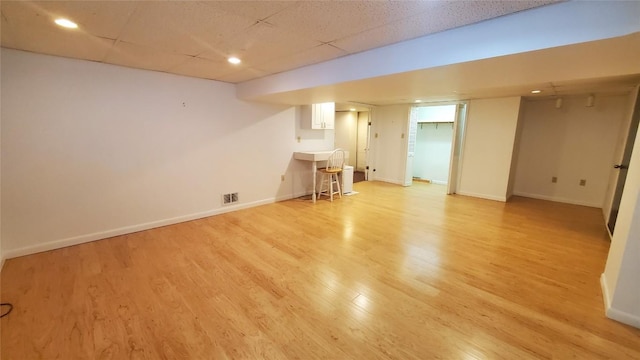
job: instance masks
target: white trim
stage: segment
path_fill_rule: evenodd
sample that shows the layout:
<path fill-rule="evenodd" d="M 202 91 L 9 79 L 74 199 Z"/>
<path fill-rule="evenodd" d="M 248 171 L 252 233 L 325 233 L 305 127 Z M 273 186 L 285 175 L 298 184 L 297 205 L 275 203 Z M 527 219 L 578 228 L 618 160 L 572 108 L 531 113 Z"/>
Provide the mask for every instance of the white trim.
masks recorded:
<path fill-rule="evenodd" d="M 432 185 L 433 184 L 442 185 L 447 185 L 448 183 L 447 181 L 433 180 L 431 180 Z"/>
<path fill-rule="evenodd" d="M 537 199 L 570 204 L 584 206 L 599 208 L 603 208 L 602 204 L 599 204 L 585 201 L 575 200 L 559 197 L 536 194 L 526 193 L 527 192 L 514 191 L 512 195 L 520 196 Z"/>
<path fill-rule="evenodd" d="M 227 206 L 202 212 L 166 219 L 128 226 L 110 230 L 77 236 L 69 238 L 50 241 L 48 242 L 10 250 L 3 251 L 3 260 L 37 253 L 52 250 L 122 235 L 155 228 L 190 221 L 239 210 L 268 204 L 287 199 L 292 199 L 291 195 L 277 198 L 270 198 L 253 202 Z"/>
<path fill-rule="evenodd" d="M 473 197 L 486 199 L 495 201 L 506 202 L 506 199 L 507 200 L 505 196 L 497 196 L 485 194 L 473 193 L 474 192 L 457 191 L 456 194 Z"/>
<path fill-rule="evenodd" d="M 389 183 L 405 186 L 404 182 L 401 180 L 394 179 L 390 179 L 380 178 L 376 177 L 373 181 L 377 181 Z"/>
<path fill-rule="evenodd" d="M 600 278 L 600 282 L 603 296 L 605 314 L 610 308 L 610 298 L 607 284 L 606 279 L 605 273 L 602 273 Z"/>
<path fill-rule="evenodd" d="M 606 316 L 611 319 L 640 329 L 640 317 L 636 315 L 625 312 L 611 307 L 611 301 L 605 275 L 603 272 L 600 278 L 600 281 L 603 295 L 605 311 Z"/>
<path fill-rule="evenodd" d="M 640 328 L 640 317 L 623 311 L 618 310 L 614 308 L 608 308 L 606 312 L 606 316 L 611 319 L 637 328 Z"/>
<path fill-rule="evenodd" d="M 298 192 L 293 194 L 283 195 L 285 196 L 280 196 L 275 198 L 275 201 L 271 201 L 274 202 L 278 202 L 293 199 L 300 197 L 310 195 L 308 196 L 312 195 L 312 192 L 310 191 L 301 191 L 303 192 Z"/>

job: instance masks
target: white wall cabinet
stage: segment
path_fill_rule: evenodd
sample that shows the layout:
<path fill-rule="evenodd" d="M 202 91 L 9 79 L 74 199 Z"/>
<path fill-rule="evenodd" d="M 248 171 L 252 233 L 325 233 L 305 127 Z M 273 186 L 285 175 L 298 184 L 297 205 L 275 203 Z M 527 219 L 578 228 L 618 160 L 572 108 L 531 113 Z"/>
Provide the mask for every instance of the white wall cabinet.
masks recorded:
<path fill-rule="evenodd" d="M 301 111 L 301 127 L 309 129 L 334 129 L 335 125 L 335 103 L 331 102 L 321 103 L 307 105 L 303 105 Z"/>

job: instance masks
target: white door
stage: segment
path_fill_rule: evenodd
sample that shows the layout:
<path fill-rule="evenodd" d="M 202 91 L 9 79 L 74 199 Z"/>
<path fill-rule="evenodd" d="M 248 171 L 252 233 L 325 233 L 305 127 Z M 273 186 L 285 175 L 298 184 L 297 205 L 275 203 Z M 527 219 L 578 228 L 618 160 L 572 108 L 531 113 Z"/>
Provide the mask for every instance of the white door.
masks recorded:
<path fill-rule="evenodd" d="M 360 171 L 364 172 L 366 170 L 367 162 L 367 157 L 369 138 L 369 112 L 358 112 L 357 129 L 357 134 L 356 157 L 356 171 Z"/>
<path fill-rule="evenodd" d="M 451 158 L 449 172 L 449 177 L 447 187 L 447 194 L 454 194 L 458 191 L 458 186 L 461 173 L 460 169 L 461 165 L 461 156 L 464 137 L 464 133 L 466 125 L 466 119 L 467 105 L 463 103 L 457 105 L 456 111 L 456 115 L 454 123 L 453 138 L 453 142 L 451 150 Z"/>

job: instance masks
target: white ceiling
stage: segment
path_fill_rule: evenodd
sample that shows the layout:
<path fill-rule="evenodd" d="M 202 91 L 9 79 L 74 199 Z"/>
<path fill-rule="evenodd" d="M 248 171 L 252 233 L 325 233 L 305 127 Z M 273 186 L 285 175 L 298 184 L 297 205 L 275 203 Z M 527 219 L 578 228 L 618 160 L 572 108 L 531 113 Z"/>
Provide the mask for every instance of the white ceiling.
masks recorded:
<path fill-rule="evenodd" d="M 1 0 L 1 43 L 3 47 L 233 83 L 241 83 L 300 68 L 408 40 L 559 2 L 555 0 L 523 0 L 485 1 L 465 0 L 395 1 L 55 1 L 11 1 Z M 381 105 L 413 102 L 416 98 L 431 102 L 502 96 L 527 96 L 532 87 L 541 88 L 545 96 L 562 96 L 591 92 L 627 92 L 640 82 L 638 71 L 620 71 L 620 76 L 587 77 L 577 74 L 574 63 L 585 70 L 603 67 L 631 68 L 640 50 L 640 34 L 627 38 L 547 49 L 538 52 L 506 56 L 323 86 L 261 97 L 261 101 L 295 104 L 333 100 L 339 102 L 338 109 L 356 108 L 362 110 L 366 104 Z M 59 17 L 65 17 L 79 23 L 79 30 L 60 28 L 52 22 Z M 242 58 L 242 64 L 235 66 L 225 60 L 232 55 Z"/>
<path fill-rule="evenodd" d="M 281 72 L 410 39 L 552 3 L 559 0 L 481 1 L 460 0 L 428 1 L 159 1 L 4 1 L 0 3 L 2 13 L 1 26 L 3 47 L 209 79 L 237 83 Z M 60 16 L 79 23 L 79 30 L 70 30 L 58 27 L 52 21 Z M 239 57 L 244 61 L 236 67 L 225 61 L 231 55 Z"/>

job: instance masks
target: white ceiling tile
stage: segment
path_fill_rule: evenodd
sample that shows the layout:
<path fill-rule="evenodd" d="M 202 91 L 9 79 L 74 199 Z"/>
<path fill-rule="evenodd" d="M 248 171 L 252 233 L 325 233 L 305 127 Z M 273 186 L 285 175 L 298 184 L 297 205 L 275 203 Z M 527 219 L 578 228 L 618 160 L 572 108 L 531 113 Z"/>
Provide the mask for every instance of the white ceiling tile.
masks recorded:
<path fill-rule="evenodd" d="M 185 61 L 172 68 L 168 69 L 169 72 L 193 77 L 218 80 L 223 75 L 234 70 L 230 68 L 230 64 L 225 61 L 216 61 L 195 57 L 191 57 L 189 60 Z"/>
<path fill-rule="evenodd" d="M 22 50 L 52 55 L 97 61 L 101 61 L 106 55 L 115 41 L 94 36 L 88 33 L 81 28 L 76 30 L 65 29 L 55 25 L 48 15 L 40 15 L 41 11 L 31 5 L 2 2 L 2 18 L 1 22 L 2 32 L 2 46 Z"/>
<path fill-rule="evenodd" d="M 201 56 L 215 60 L 232 55 L 241 58 L 244 66 L 256 66 L 274 59 L 282 58 L 320 45 L 322 44 L 312 39 L 303 38 L 292 32 L 286 32 L 281 29 L 265 23 L 258 23 L 222 44 L 216 46 L 219 50 L 206 53 Z"/>
<path fill-rule="evenodd" d="M 223 10 L 228 13 L 255 20 L 264 20 L 288 7 L 296 6 L 296 1 L 277 1 L 273 0 L 259 1 L 246 1 L 216 1 L 211 5 L 217 8 Z"/>
<path fill-rule="evenodd" d="M 104 62 L 112 64 L 138 68 L 144 68 L 149 70 L 166 71 L 179 65 L 191 59 L 190 56 L 162 51 L 157 49 L 124 42 L 120 42 L 115 45 L 106 58 Z"/>
<path fill-rule="evenodd" d="M 424 21 L 417 17 L 396 22 L 384 27 L 380 27 L 369 30 L 332 42 L 333 45 L 345 50 L 349 53 L 355 53 L 376 48 L 406 40 L 416 38 L 422 35 L 425 29 Z"/>
<path fill-rule="evenodd" d="M 163 49 L 187 55 L 198 55 L 213 48 L 214 44 L 239 33 L 251 26 L 255 22 L 250 19 L 225 12 L 206 2 L 164 2 L 154 1 L 141 4 L 128 25 L 121 39 L 127 42 Z"/>
<path fill-rule="evenodd" d="M 259 69 L 268 73 L 276 73 L 291 69 L 309 65 L 346 55 L 346 53 L 342 50 L 329 45 L 321 45 L 287 57 L 283 59 L 277 59 L 263 64 L 258 67 Z"/>
<path fill-rule="evenodd" d="M 258 78 L 269 75 L 267 72 L 256 69 L 251 68 L 247 68 L 242 70 L 224 75 L 216 79 L 217 80 L 232 83 L 237 83 L 249 80 Z"/>
<path fill-rule="evenodd" d="M 408 15 L 407 7 L 400 2 L 364 1 L 337 1 L 333 2 L 311 1 L 299 2 L 296 7 L 290 7 L 271 17 L 266 21 L 286 31 L 291 31 L 322 42 L 334 41 L 360 32 L 373 27 L 378 27 Z M 397 13 L 393 11 L 397 8 Z"/>
<path fill-rule="evenodd" d="M 426 5 L 414 10 L 414 14 L 399 20 L 391 22 L 384 26 L 376 27 L 330 43 L 351 53 L 363 51 L 411 39 L 478 22 L 510 13 L 550 3 L 557 0 L 535 1 L 465 1 L 426 2 Z"/>
<path fill-rule="evenodd" d="M 11 26 L 22 26 L 25 30 L 38 25 L 52 24 L 55 19 L 61 17 L 67 18 L 79 24 L 79 30 L 92 35 L 116 40 L 122 29 L 137 6 L 136 2 L 79 1 L 41 1 L 37 2 L 17 1 L 2 1 L 1 5 L 3 16 Z"/>

